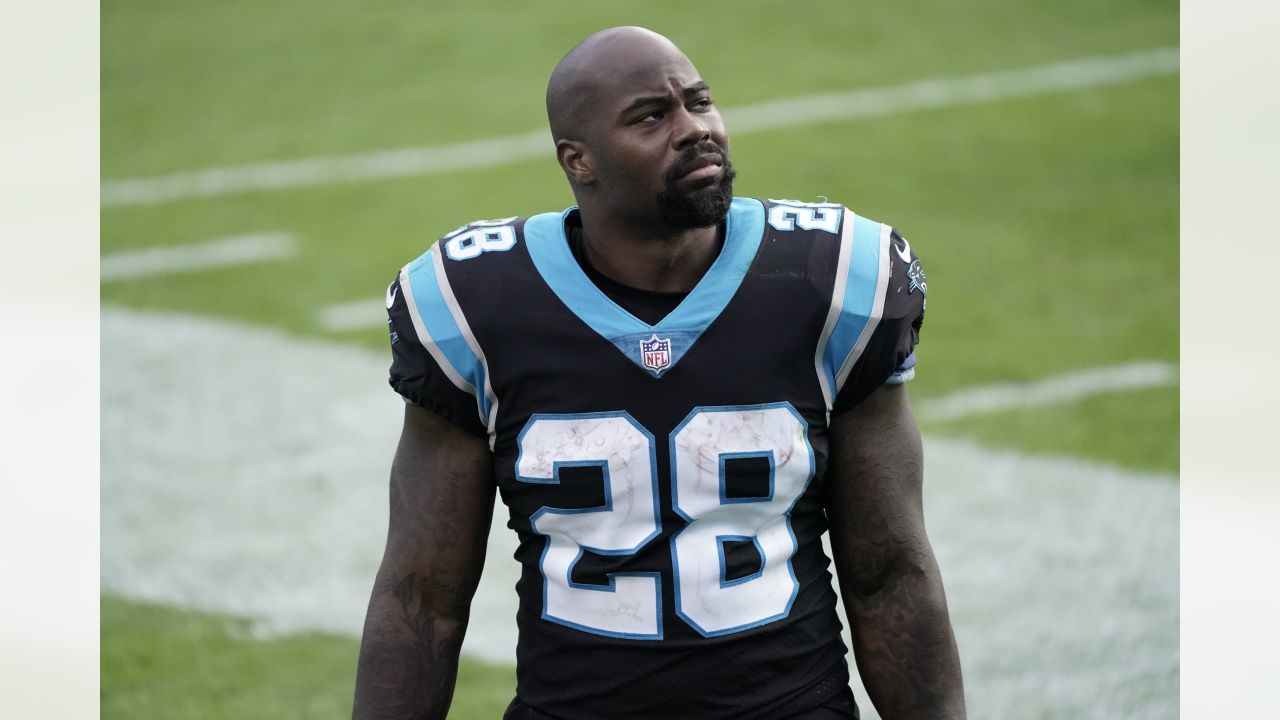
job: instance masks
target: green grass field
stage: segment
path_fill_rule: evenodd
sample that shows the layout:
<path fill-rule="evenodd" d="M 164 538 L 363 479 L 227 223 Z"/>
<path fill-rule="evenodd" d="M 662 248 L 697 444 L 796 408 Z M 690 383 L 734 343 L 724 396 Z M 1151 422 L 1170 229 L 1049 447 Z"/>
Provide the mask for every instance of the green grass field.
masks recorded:
<path fill-rule="evenodd" d="M 848 3 L 835 0 L 792 5 L 731 2 L 555 3 L 318 3 L 121 0 L 102 7 L 102 173 L 105 181 L 246 164 L 434 145 L 525 133 L 545 126 L 541 95 L 550 69 L 571 45 L 595 29 L 614 24 L 644 24 L 675 39 L 697 64 L 722 109 L 777 99 L 1020 68 L 1087 57 L 1108 57 L 1178 45 L 1178 4 L 1133 0 Z M 1178 77 L 1166 74 L 1116 84 L 763 131 L 731 136 L 739 195 L 835 200 L 901 229 L 924 260 L 932 291 L 912 396 L 922 400 L 989 383 L 1030 381 L 1074 370 L 1178 358 Z M 103 283 L 103 307 L 211 317 L 371 351 L 386 351 L 385 331 L 375 316 L 367 326 L 332 331 L 317 319 L 324 306 L 377 299 L 400 266 L 426 249 L 435 237 L 473 219 L 560 209 L 573 200 L 549 150 L 543 158 L 438 174 L 103 207 L 103 255 L 259 232 L 284 232 L 295 236 L 299 252 L 280 261 Z M 334 718 L 348 714 L 357 640 L 347 635 L 289 635 L 258 640 L 250 620 L 158 606 L 105 593 L 102 606 L 103 718 Z M 1003 450 L 1080 459 L 1169 476 L 1178 470 L 1178 388 L 1168 384 L 948 421 L 922 420 L 926 434 Z M 451 717 L 492 718 L 506 705 L 514 685 L 512 668 L 466 662 Z M 1049 707 L 1035 717 L 1084 717 Z M 1150 687 L 1170 691 L 1167 677 Z"/>
<path fill-rule="evenodd" d="M 275 639 L 256 639 L 251 622 L 239 618 L 186 611 L 104 595 L 101 606 L 102 629 L 102 717 L 177 720 L 201 720 L 205 718 L 239 718 L 243 720 L 287 718 L 322 719 L 349 716 L 358 641 L 348 636 L 310 633 Z M 514 668 L 463 659 L 460 667 L 453 713 L 459 717 L 498 718 L 511 698 L 491 689 L 515 687 Z"/>

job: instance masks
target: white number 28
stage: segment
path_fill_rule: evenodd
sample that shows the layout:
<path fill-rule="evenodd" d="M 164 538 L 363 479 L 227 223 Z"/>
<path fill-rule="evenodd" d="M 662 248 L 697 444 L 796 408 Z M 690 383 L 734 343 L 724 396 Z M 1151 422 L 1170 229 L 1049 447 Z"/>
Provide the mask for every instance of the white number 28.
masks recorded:
<path fill-rule="evenodd" d="M 673 509 L 689 523 L 670 538 L 677 616 L 706 637 L 735 633 L 786 617 L 799 588 L 790 564 L 798 545 L 790 524 L 790 511 L 814 476 L 814 456 L 803 419 L 787 402 L 764 405 L 696 408 L 670 435 Z M 655 439 L 625 412 L 533 416 L 518 437 L 517 481 L 558 485 L 560 468 L 575 466 L 600 467 L 604 486 L 604 506 L 585 509 L 542 508 L 531 517 L 532 529 L 548 539 L 539 565 L 544 579 L 544 619 L 588 632 L 634 639 L 662 639 L 661 575 L 658 571 L 609 573 L 607 586 L 575 583 L 572 570 L 585 550 L 605 556 L 634 554 L 661 534 Z M 745 457 L 766 458 L 770 468 L 768 494 L 758 497 L 728 497 L 725 488 L 725 460 Z M 725 577 L 724 541 L 753 542 L 762 562 L 758 573 L 730 580 Z"/>

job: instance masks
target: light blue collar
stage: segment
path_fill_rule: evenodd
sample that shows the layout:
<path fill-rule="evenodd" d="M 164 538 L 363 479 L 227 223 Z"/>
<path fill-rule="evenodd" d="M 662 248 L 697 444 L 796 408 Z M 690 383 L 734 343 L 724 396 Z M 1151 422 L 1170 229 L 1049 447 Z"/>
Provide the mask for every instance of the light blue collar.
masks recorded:
<path fill-rule="evenodd" d="M 557 213 L 545 213 L 530 217 L 524 225 L 524 239 L 533 262 L 542 278 L 564 304 L 599 335 L 608 340 L 641 368 L 658 377 L 675 365 L 712 322 L 720 315 L 741 284 L 761 242 L 764 223 L 764 204 L 749 198 L 734 198 L 727 216 L 725 242 L 720 254 L 694 288 L 674 310 L 655 325 L 645 323 L 616 304 L 590 280 L 573 255 L 565 234 L 565 219 L 576 207 Z"/>

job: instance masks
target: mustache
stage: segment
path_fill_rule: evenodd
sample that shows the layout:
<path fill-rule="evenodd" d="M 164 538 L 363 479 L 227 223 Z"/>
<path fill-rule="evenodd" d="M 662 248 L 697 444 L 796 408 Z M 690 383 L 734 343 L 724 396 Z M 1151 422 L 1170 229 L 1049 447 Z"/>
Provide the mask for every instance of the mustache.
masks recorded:
<path fill-rule="evenodd" d="M 709 156 L 714 158 L 722 169 L 728 167 L 729 163 L 726 151 L 712 141 L 702 141 L 685 149 L 664 176 L 667 183 L 673 183 L 682 176 L 705 163 Z"/>

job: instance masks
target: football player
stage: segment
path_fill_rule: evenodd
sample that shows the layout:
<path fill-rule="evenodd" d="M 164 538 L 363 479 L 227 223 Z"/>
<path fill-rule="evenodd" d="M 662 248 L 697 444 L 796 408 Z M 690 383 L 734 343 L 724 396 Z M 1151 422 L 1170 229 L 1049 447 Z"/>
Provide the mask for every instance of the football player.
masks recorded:
<path fill-rule="evenodd" d="M 836 204 L 735 198 L 728 137 L 707 84 L 676 45 L 647 29 L 624 27 L 597 32 L 567 54 L 550 77 L 546 101 L 558 159 L 578 204 L 562 212 L 476 222 L 450 233 L 402 270 L 387 292 L 393 358 L 389 382 L 406 400 L 403 432 L 392 468 L 389 537 L 368 610 L 358 669 L 355 718 L 443 718 L 449 707 L 471 600 L 481 573 L 495 490 L 506 505 L 520 563 L 516 694 L 506 718 L 857 718 L 822 534 L 829 530 L 859 671 L 875 707 L 886 720 L 964 717 L 961 671 L 938 568 L 922 523 L 922 442 L 902 384 L 912 377 L 927 287 L 919 261 L 898 232 Z"/>

